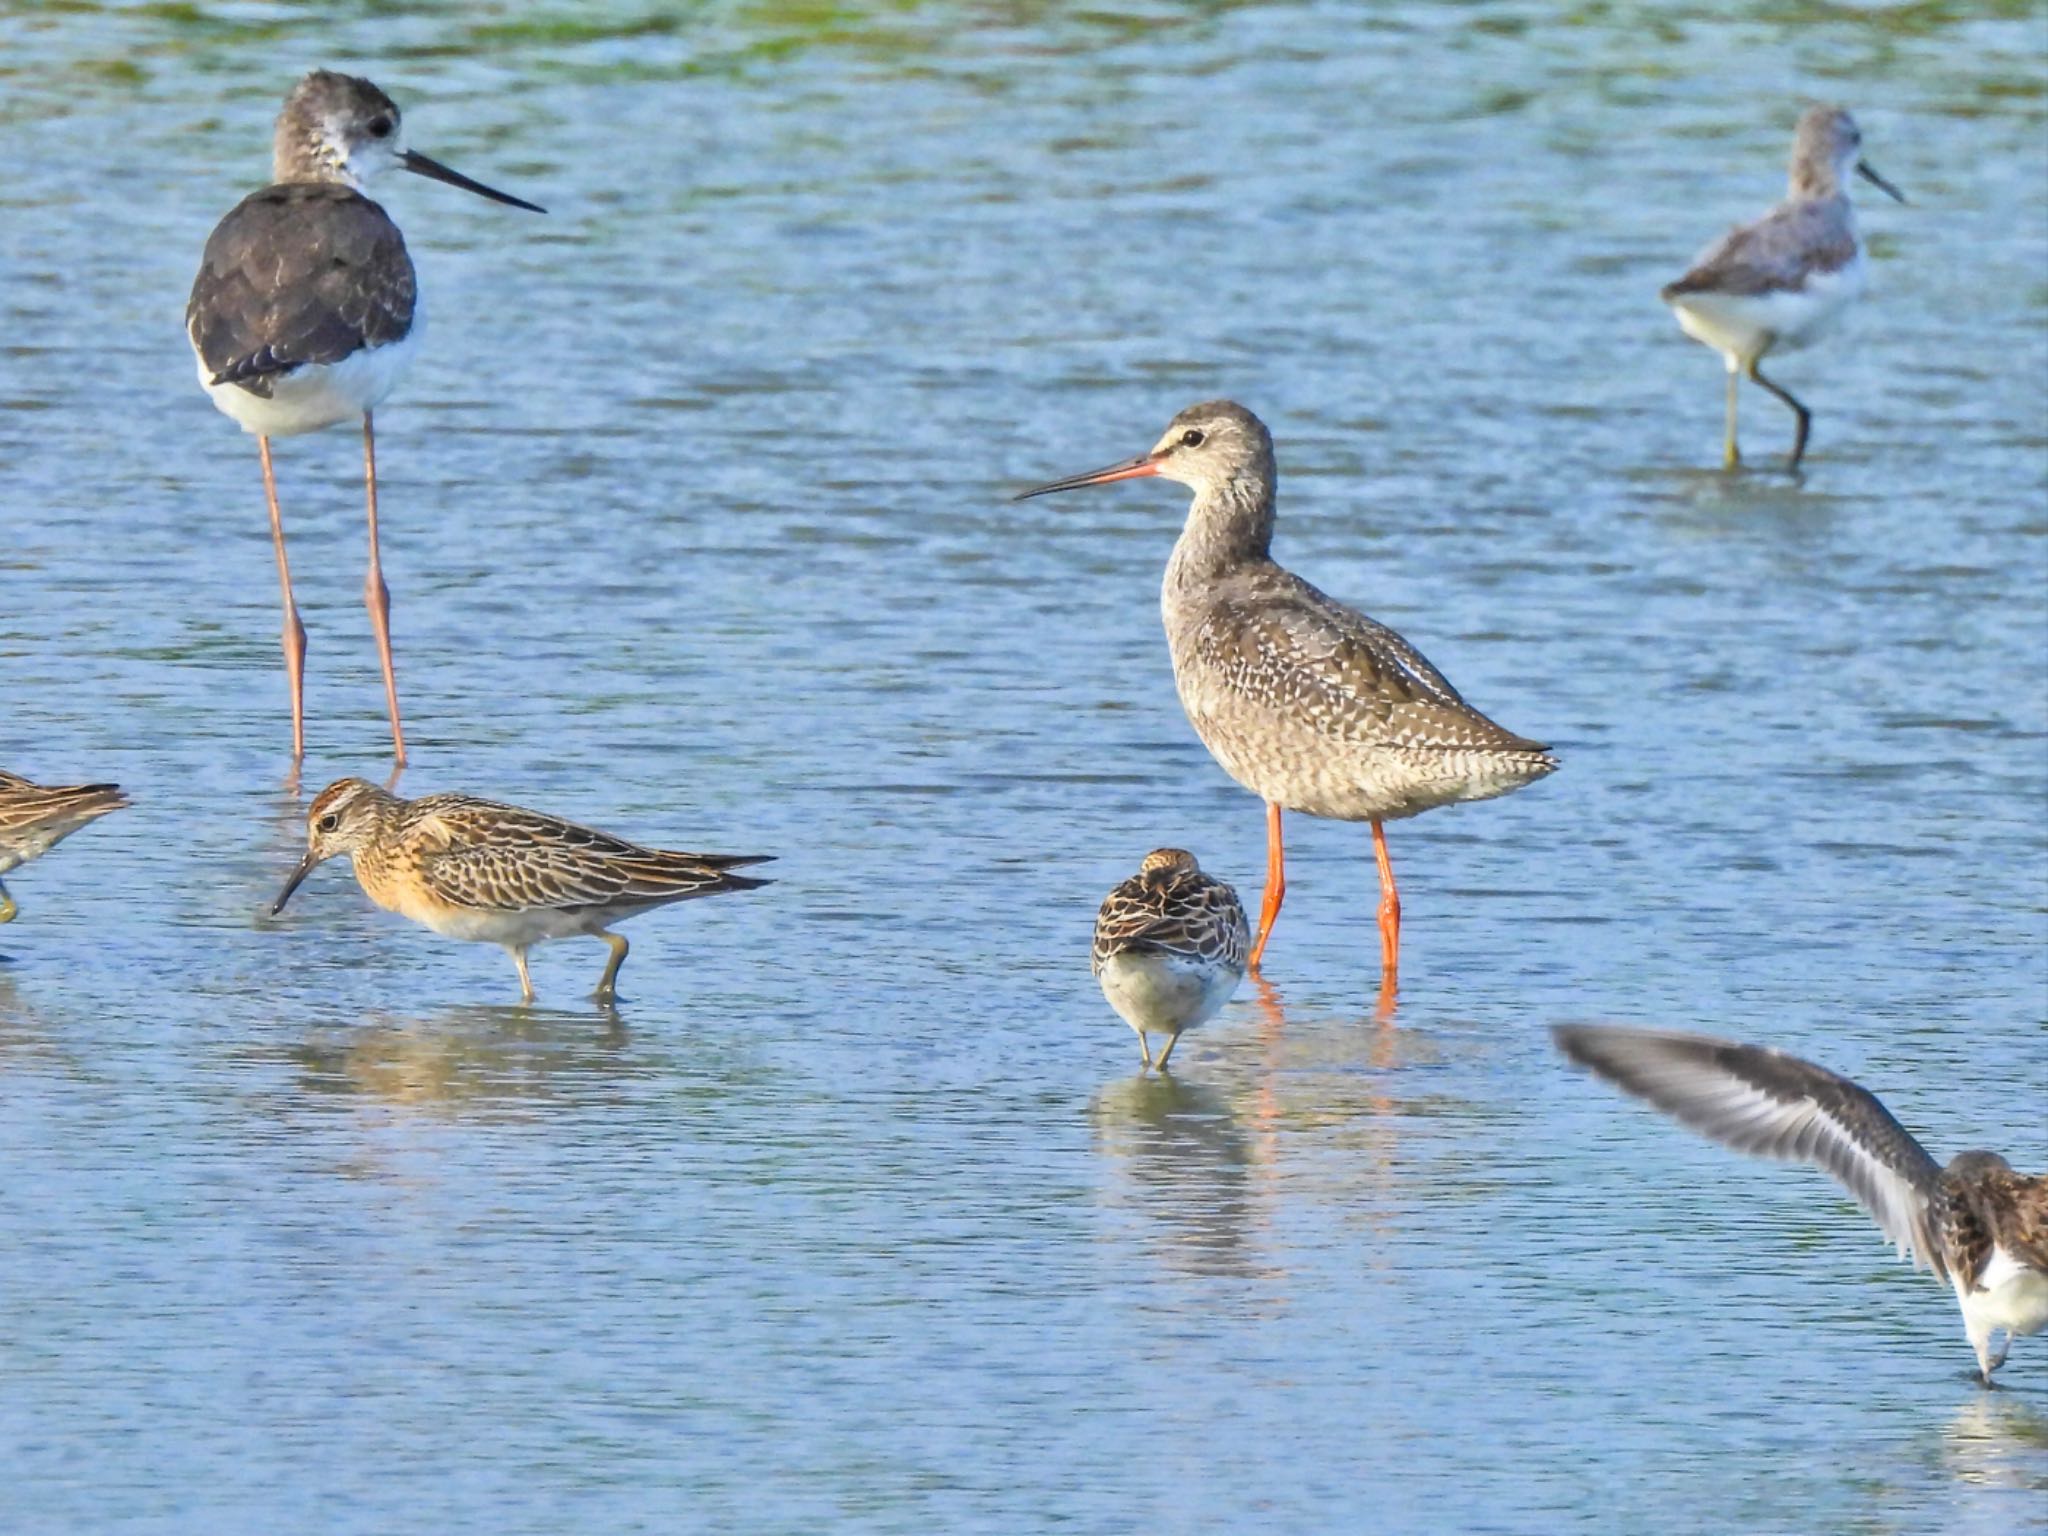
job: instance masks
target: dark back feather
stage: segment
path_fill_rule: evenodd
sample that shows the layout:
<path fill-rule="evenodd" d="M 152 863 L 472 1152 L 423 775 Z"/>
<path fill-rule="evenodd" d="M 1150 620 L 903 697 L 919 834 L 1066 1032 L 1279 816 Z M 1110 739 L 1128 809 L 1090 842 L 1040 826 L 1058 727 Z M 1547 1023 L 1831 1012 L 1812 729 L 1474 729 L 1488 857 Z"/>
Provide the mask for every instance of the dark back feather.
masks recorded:
<path fill-rule="evenodd" d="M 221 221 L 209 238 L 187 307 L 188 333 L 214 384 L 233 383 L 261 396 L 272 394 L 274 378 L 308 364 L 336 364 L 358 351 L 401 340 L 412 327 L 417 299 L 416 276 L 399 229 L 380 206 L 352 189 L 335 183 L 295 183 L 270 186 L 246 198 Z"/>

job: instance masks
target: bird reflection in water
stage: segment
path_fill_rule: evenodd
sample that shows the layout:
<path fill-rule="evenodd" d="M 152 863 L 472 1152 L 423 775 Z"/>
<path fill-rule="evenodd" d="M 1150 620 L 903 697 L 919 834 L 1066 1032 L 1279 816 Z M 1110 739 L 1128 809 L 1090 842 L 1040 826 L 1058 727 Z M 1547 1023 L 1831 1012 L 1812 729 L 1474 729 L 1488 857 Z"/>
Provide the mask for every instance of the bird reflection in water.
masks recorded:
<path fill-rule="evenodd" d="M 1387 1232 L 1397 1200 L 1395 1186 L 1401 1119 L 1408 1110 L 1386 1088 L 1386 1075 L 1400 1067 L 1402 1036 L 1392 1025 L 1393 993 L 1391 979 L 1383 983 L 1372 1012 L 1364 1018 L 1329 1021 L 1295 1018 L 1292 1033 L 1286 1002 L 1280 989 L 1262 976 L 1254 978 L 1253 1004 L 1259 1014 L 1260 1057 L 1251 1095 L 1250 1135 L 1267 1182 L 1277 1184 L 1284 1175 L 1290 1139 L 1308 1133 L 1320 1140 L 1340 1128 L 1350 1153 L 1345 1166 L 1364 1186 L 1363 1192 L 1347 1189 L 1342 1197 L 1377 1234 Z M 1327 1057 L 1330 1046 L 1338 1047 L 1342 1060 Z"/>
<path fill-rule="evenodd" d="M 1250 1227 L 1266 1225 L 1257 1209 L 1250 1147 L 1223 1093 L 1175 1075 L 1141 1074 L 1111 1082 L 1099 1091 L 1090 1106 L 1096 1145 L 1127 1177 L 1120 1180 L 1114 1203 L 1156 1222 L 1158 1256 L 1168 1269 L 1189 1274 L 1246 1276 L 1261 1272 L 1248 1239 Z"/>
<path fill-rule="evenodd" d="M 291 1049 L 308 1090 L 359 1097 L 398 1107 L 513 1112 L 570 1096 L 587 1102 L 589 1080 L 614 1078 L 630 1038 L 616 1010 L 555 1010 L 503 1005 L 454 1006 L 420 1020 L 373 1012 L 362 1024 L 302 1041 Z"/>
<path fill-rule="evenodd" d="M 1949 1472 L 1959 1482 L 1978 1487 L 2023 1490 L 2036 1494 L 2048 1487 L 2048 1417 L 2011 1390 L 1986 1391 L 1978 1388 L 1974 1374 L 1969 1377 L 1974 1389 L 1942 1434 L 1942 1455 Z"/>
<path fill-rule="evenodd" d="M 1399 1205 L 1398 1168 L 1402 1127 L 1416 1107 L 1396 1099 L 1386 1084 L 1413 1048 L 1378 1008 L 1364 1019 L 1291 1019 L 1282 991 L 1264 977 L 1252 977 L 1249 1004 L 1256 1022 L 1250 1036 L 1218 1034 L 1181 1073 L 1120 1079 L 1099 1091 L 1091 1107 L 1097 1147 L 1130 1176 L 1118 1202 L 1142 1212 L 1163 1230 L 1162 1260 L 1183 1272 L 1282 1275 L 1269 1239 L 1274 1213 L 1284 1200 L 1338 1203 L 1377 1232 L 1389 1231 Z M 1341 1186 L 1326 1187 L 1332 1164 L 1323 1154 L 1337 1137 L 1346 1148 Z M 1223 1017 L 1242 1017 L 1242 1000 Z"/>

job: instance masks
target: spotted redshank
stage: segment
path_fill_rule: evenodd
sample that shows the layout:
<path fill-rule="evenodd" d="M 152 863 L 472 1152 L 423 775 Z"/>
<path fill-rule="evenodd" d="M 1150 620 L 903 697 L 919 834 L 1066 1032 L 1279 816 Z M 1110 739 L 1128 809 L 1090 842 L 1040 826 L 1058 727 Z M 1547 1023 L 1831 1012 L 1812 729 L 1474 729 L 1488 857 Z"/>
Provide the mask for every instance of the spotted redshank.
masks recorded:
<path fill-rule="evenodd" d="M 423 324 L 413 264 L 397 225 L 362 189 L 378 173 L 394 166 L 517 207 L 541 213 L 537 206 L 482 185 L 404 146 L 399 108 L 370 81 L 322 70 L 307 74 L 291 90 L 275 126 L 273 184 L 245 198 L 212 230 L 188 304 L 187 325 L 201 382 L 215 405 L 257 438 L 283 598 L 283 645 L 292 706 L 294 759 L 304 757 L 303 672 L 306 638 L 294 602 L 269 441 L 361 418 L 369 539 L 365 595 L 379 651 L 396 757 L 405 760 L 389 625 L 390 596 L 381 572 L 373 410 L 392 390 L 414 354 Z"/>
<path fill-rule="evenodd" d="M 2012 1340 L 2048 1327 L 2048 1177 L 2018 1175 L 2002 1156 L 1986 1151 L 1963 1152 L 1941 1166 L 1870 1092 L 1844 1076 L 1773 1049 L 1680 1032 L 1616 1027 L 1559 1026 L 1553 1034 L 1567 1056 L 1724 1146 L 1759 1156 L 1816 1164 L 1851 1193 L 1907 1259 L 1954 1287 L 1983 1382 L 2004 1362 Z M 2001 1329 L 2007 1337 L 1994 1355 L 1992 1336 Z"/>
<path fill-rule="evenodd" d="M 610 1003 L 629 942 L 609 925 L 674 902 L 765 886 L 766 880 L 729 873 L 734 869 L 766 862 L 773 856 L 688 853 L 646 847 L 540 812 L 451 792 L 404 800 L 361 779 L 349 778 L 327 785 L 308 807 L 308 850 L 272 906 L 273 916 L 281 912 L 305 877 L 324 860 L 346 852 L 360 887 L 378 905 L 451 938 L 500 944 L 513 956 L 526 1002 L 534 998 L 525 954 L 533 943 L 577 935 L 599 936 L 612 950 L 595 996 Z"/>
<path fill-rule="evenodd" d="M 1860 159 L 1862 135 L 1848 110 L 1818 105 L 1803 114 L 1794 139 L 1788 196 L 1760 219 L 1732 230 L 1702 253 L 1690 271 L 1660 292 L 1686 333 L 1722 354 L 1727 372 L 1724 464 L 1738 466 L 1737 402 L 1739 378 L 1745 375 L 1784 402 L 1795 414 L 1797 428 L 1787 467 L 1796 470 L 1803 459 L 1811 426 L 1811 411 L 1790 393 L 1758 371 L 1763 357 L 1804 348 L 1824 333 L 1866 286 L 1866 260 L 1847 189 L 1852 171 L 1903 203 L 1903 194 Z"/>
<path fill-rule="evenodd" d="M 1380 882 L 1383 991 L 1390 993 L 1398 968 L 1400 905 L 1382 824 L 1441 806 L 1503 795 L 1553 771 L 1558 762 L 1542 744 L 1512 734 L 1478 713 L 1418 651 L 1393 630 L 1333 600 L 1271 559 L 1276 475 L 1270 434 L 1255 415 L 1231 401 L 1213 401 L 1181 411 L 1152 450 L 1134 459 L 1036 488 L 1017 498 L 1153 475 L 1186 484 L 1196 493 L 1165 573 L 1162 607 L 1179 696 L 1199 737 L 1230 776 L 1267 802 L 1268 874 L 1250 967 L 1257 971 L 1285 893 L 1282 809 L 1328 818 L 1370 822 Z"/>
<path fill-rule="evenodd" d="M 1146 855 L 1137 873 L 1112 890 L 1101 905 L 1094 930 L 1091 968 L 1110 1004 L 1138 1035 L 1145 1066 L 1163 1071 L 1181 1034 L 1217 1014 L 1245 975 L 1249 933 L 1243 910 L 1233 887 L 1204 873 L 1193 855 L 1178 848 L 1160 848 Z M 1169 1037 L 1155 1064 L 1148 1037 L 1153 1032 Z"/>

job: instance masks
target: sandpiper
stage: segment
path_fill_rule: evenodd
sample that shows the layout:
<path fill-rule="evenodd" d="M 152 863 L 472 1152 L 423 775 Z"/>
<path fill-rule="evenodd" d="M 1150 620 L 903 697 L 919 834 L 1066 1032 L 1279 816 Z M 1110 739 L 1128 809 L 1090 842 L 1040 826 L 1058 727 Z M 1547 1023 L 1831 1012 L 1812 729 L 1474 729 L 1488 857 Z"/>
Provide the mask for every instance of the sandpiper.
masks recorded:
<path fill-rule="evenodd" d="M 1984 1383 L 2005 1360 L 2012 1340 L 2048 1327 L 2048 1176 L 2021 1176 L 1998 1153 L 1968 1150 L 1939 1165 L 1872 1094 L 1846 1077 L 1774 1049 L 1686 1033 L 1619 1027 L 1559 1026 L 1552 1033 L 1567 1056 L 1722 1145 L 1755 1155 L 1816 1164 L 1847 1189 L 1916 1268 L 1927 1268 L 1954 1287 Z M 2006 1338 L 1994 1355 L 1990 1341 L 2002 1329 Z"/>
<path fill-rule="evenodd" d="M 37 857 L 86 824 L 110 812 L 127 807 L 129 803 L 116 785 L 41 786 L 14 774 L 0 771 L 0 876 Z M 0 884 L 0 924 L 13 920 L 20 909 Z"/>
<path fill-rule="evenodd" d="M 1282 809 L 1333 819 L 1370 822 L 1380 882 L 1383 990 L 1390 996 L 1398 965 L 1400 907 L 1382 824 L 1440 806 L 1503 795 L 1555 770 L 1557 761 L 1543 745 L 1510 733 L 1474 710 L 1418 651 L 1393 630 L 1330 598 L 1271 559 L 1276 475 L 1271 436 L 1256 415 L 1231 401 L 1212 401 L 1182 410 L 1152 450 L 1132 460 L 1035 488 L 1016 499 L 1133 478 L 1160 475 L 1196 492 L 1165 573 L 1162 607 L 1179 697 L 1199 737 L 1230 776 L 1267 802 L 1268 870 L 1251 970 L 1257 971 L 1285 893 Z"/>
<path fill-rule="evenodd" d="M 1745 375 L 1787 404 L 1796 416 L 1796 432 L 1787 467 L 1797 470 L 1806 450 L 1812 413 L 1790 393 L 1758 371 L 1763 357 L 1804 347 L 1825 332 L 1866 286 L 1866 262 L 1846 184 L 1852 171 L 1903 203 L 1904 196 L 1860 158 L 1862 135 L 1848 110 L 1826 105 L 1810 108 L 1801 118 L 1794 140 L 1788 196 L 1760 219 L 1734 229 L 1703 252 L 1689 272 L 1660 291 L 1685 333 L 1721 353 L 1728 369 L 1724 465 L 1733 469 L 1740 461 L 1736 427 L 1739 376 Z"/>
<path fill-rule="evenodd" d="M 322 70 L 303 76 L 286 98 L 274 135 L 274 183 L 242 200 L 211 232 L 188 303 L 187 326 L 201 383 L 218 408 L 256 436 L 283 597 L 283 645 L 292 706 L 294 759 L 304 757 L 303 668 L 306 640 L 294 602 L 269 441 L 361 418 L 370 546 L 364 597 L 376 634 L 397 760 L 406 759 L 389 632 L 389 594 L 381 573 L 373 411 L 394 387 L 416 350 L 423 323 L 412 262 L 397 225 L 362 189 L 375 175 L 394 166 L 515 207 L 542 213 L 538 206 L 482 185 L 404 146 L 399 109 L 369 80 Z"/>
<path fill-rule="evenodd" d="M 529 945 L 578 934 L 603 938 L 612 952 L 594 996 L 610 1003 L 629 943 L 609 925 L 672 902 L 765 886 L 768 881 L 729 872 L 773 857 L 691 853 L 646 847 L 540 812 L 451 792 L 405 800 L 358 778 L 346 778 L 328 785 L 308 807 L 308 850 L 270 909 L 278 915 L 306 876 L 325 859 L 347 852 L 359 885 L 373 902 L 448 937 L 503 945 L 515 963 L 526 1003 L 534 999 L 526 955 Z"/>
<path fill-rule="evenodd" d="M 1233 887 L 1204 873 L 1192 853 L 1176 848 L 1159 848 L 1145 856 L 1137 873 L 1113 888 L 1100 907 L 1094 930 L 1091 968 L 1110 1004 L 1138 1035 L 1145 1066 L 1163 1071 L 1182 1032 L 1215 1016 L 1245 976 L 1249 931 L 1241 904 Z M 1168 1042 L 1154 1063 L 1148 1034 L 1165 1033 Z"/>

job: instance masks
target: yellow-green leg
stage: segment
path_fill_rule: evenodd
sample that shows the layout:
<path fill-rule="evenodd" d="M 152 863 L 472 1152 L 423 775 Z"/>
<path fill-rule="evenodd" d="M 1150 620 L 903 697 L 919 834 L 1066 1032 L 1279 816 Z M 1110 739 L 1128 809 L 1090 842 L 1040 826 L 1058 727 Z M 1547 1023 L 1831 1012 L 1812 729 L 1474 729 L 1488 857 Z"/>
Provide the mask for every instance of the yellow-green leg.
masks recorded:
<path fill-rule="evenodd" d="M 535 995 L 530 979 L 527 958 L 527 950 L 525 946 L 507 946 L 508 952 L 512 957 L 520 979 L 522 990 L 522 1002 L 529 1004 L 534 1001 Z"/>
<path fill-rule="evenodd" d="M 4 885 L 0 885 L 0 925 L 10 921 L 18 914 L 19 909 L 7 892 Z"/>
<path fill-rule="evenodd" d="M 604 940 L 611 949 L 611 957 L 602 975 L 595 993 L 596 1001 L 610 1002 L 615 999 L 616 980 L 621 966 L 629 951 L 629 943 L 623 935 L 607 931 L 600 931 L 596 935 Z"/>
<path fill-rule="evenodd" d="M 1732 363 L 1727 372 L 1727 381 L 1724 456 L 1724 469 L 1734 469 L 1740 465 L 1741 459 L 1738 443 L 1737 430 L 1739 375 Z"/>
<path fill-rule="evenodd" d="M 1134 1032 L 1139 1040 L 1144 1068 L 1148 1070 L 1152 1068 L 1154 1064 L 1150 1049 L 1149 1037 L 1145 1031 L 1134 1026 Z"/>
<path fill-rule="evenodd" d="M 1179 1033 L 1174 1033 L 1169 1036 L 1168 1044 L 1159 1056 L 1154 1064 L 1157 1071 L 1164 1073 L 1167 1068 L 1168 1061 L 1178 1041 Z"/>

